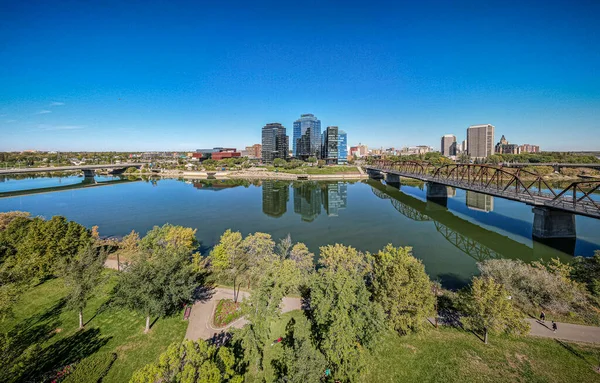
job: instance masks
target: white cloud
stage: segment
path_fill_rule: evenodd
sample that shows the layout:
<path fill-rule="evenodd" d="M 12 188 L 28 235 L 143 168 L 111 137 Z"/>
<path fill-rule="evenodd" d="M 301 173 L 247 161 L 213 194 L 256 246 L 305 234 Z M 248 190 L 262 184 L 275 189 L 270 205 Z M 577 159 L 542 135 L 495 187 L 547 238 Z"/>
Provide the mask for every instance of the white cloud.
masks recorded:
<path fill-rule="evenodd" d="M 34 114 L 45 114 L 52 113 L 52 111 L 48 110 L 43 110 L 39 111 L 36 113 Z"/>
<path fill-rule="evenodd" d="M 77 130 L 84 129 L 84 127 L 83 126 L 71 125 L 39 125 L 39 129 L 45 131 L 51 131 L 72 130 Z"/>
<path fill-rule="evenodd" d="M 66 104 L 63 102 L 51 102 L 50 106 L 61 106 Z"/>
<path fill-rule="evenodd" d="M 18 120 L 10 119 L 9 120 L 5 120 L 5 123 L 10 123 L 15 122 Z"/>

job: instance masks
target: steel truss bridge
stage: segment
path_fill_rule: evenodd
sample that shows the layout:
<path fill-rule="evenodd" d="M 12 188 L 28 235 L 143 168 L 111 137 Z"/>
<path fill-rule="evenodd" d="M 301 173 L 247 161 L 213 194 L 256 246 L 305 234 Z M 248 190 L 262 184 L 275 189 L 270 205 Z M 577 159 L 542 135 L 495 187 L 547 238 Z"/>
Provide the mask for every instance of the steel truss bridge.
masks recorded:
<path fill-rule="evenodd" d="M 406 177 L 477 192 L 525 203 L 533 206 L 544 207 L 590 217 L 600 219 L 600 202 L 591 198 L 592 194 L 600 189 L 600 180 L 575 181 L 565 188 L 559 188 L 551 185 L 539 174 L 520 168 L 505 168 L 498 166 L 482 164 L 456 164 L 436 166 L 428 162 L 412 161 L 393 162 L 384 160 L 379 160 L 370 165 L 364 167 L 371 176 L 383 173 L 400 177 Z"/>

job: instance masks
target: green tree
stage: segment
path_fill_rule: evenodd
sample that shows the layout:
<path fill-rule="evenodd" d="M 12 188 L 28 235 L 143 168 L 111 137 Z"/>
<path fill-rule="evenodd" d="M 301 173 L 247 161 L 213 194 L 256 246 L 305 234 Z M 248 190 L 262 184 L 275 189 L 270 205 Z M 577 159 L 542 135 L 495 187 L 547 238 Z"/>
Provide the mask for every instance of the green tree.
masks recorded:
<path fill-rule="evenodd" d="M 470 158 L 469 154 L 465 152 L 461 152 L 458 156 L 457 161 L 458 159 L 458 163 L 461 163 L 466 164 L 470 163 Z"/>
<path fill-rule="evenodd" d="M 221 237 L 219 243 L 213 249 L 210 254 L 210 261 L 212 269 L 217 273 L 223 275 L 233 282 L 234 298 L 234 302 L 238 302 L 239 291 L 241 284 L 241 279 L 245 277 L 250 268 L 247 257 L 242 244 L 243 238 L 239 232 L 233 232 L 228 229 Z"/>
<path fill-rule="evenodd" d="M 572 267 L 571 278 L 576 282 L 584 284 L 588 290 L 590 294 L 596 298 L 600 305 L 600 250 L 596 250 L 593 257 L 576 257 Z"/>
<path fill-rule="evenodd" d="M 402 334 L 422 330 L 425 324 L 425 319 L 433 312 L 435 300 L 431 288 L 431 283 L 422 263 L 411 255 L 411 247 L 394 247 L 389 243 L 384 249 L 373 255 L 373 273 L 374 277 L 372 283 L 373 299 L 381 305 L 386 315 L 388 325 L 396 331 Z"/>
<path fill-rule="evenodd" d="M 232 350 L 223 346 L 218 348 L 201 340 L 194 342 L 185 339 L 182 343 L 176 342 L 171 344 L 164 353 L 160 355 L 158 361 L 147 365 L 133 374 L 130 383 L 153 383 L 157 382 L 172 383 L 240 383 L 244 381 L 243 376 L 236 372 L 237 362 Z"/>
<path fill-rule="evenodd" d="M 146 318 L 145 332 L 150 331 L 150 320 L 151 316 L 161 317 L 172 313 L 191 300 L 193 292 L 197 284 L 197 275 L 192 266 L 192 256 L 190 251 L 183 247 L 176 248 L 168 247 L 157 247 L 151 251 L 145 250 L 138 252 L 133 258 L 132 262 L 125 267 L 124 272 L 120 274 L 115 294 L 115 303 L 143 314 Z"/>
<path fill-rule="evenodd" d="M 327 365 L 325 357 L 317 348 L 312 339 L 311 333 L 310 322 L 303 316 L 297 319 L 292 318 L 286 326 L 286 334 L 282 342 L 282 347 L 283 351 L 279 357 L 274 363 L 275 371 L 278 382 L 294 383 L 317 382 L 321 381 Z"/>
<path fill-rule="evenodd" d="M 245 259 L 248 265 L 248 269 L 245 275 L 247 279 L 248 288 L 250 288 L 252 282 L 257 280 L 263 272 L 264 267 L 275 260 L 276 256 L 274 252 L 275 244 L 270 234 L 256 232 L 245 237 L 243 240 L 241 245 L 243 254 L 243 259 Z"/>
<path fill-rule="evenodd" d="M 280 158 L 276 158 L 275 160 L 274 158 L 273 165 L 276 167 L 284 167 L 287 163 L 288 162 L 284 159 Z"/>
<path fill-rule="evenodd" d="M 144 237 L 140 242 L 140 248 L 151 250 L 158 247 L 181 248 L 193 252 L 198 248 L 198 242 L 195 236 L 197 229 L 188 228 L 181 226 L 172 225 L 168 223 L 162 226 L 154 226 Z"/>
<path fill-rule="evenodd" d="M 86 306 L 88 300 L 92 294 L 95 287 L 99 284 L 107 255 L 105 252 L 95 247 L 90 244 L 79 252 L 75 257 L 67 259 L 63 268 L 63 275 L 66 286 L 68 290 L 67 297 L 67 302 L 70 307 L 78 311 L 79 319 L 79 329 L 84 328 L 83 315 L 83 310 Z"/>
<path fill-rule="evenodd" d="M 312 164 L 317 163 L 317 158 L 314 156 L 310 156 L 312 157 L 308 157 L 307 162 L 311 163 Z"/>
<path fill-rule="evenodd" d="M 371 295 L 365 283 L 365 278 L 370 269 L 365 255 L 353 248 L 337 244 L 332 246 L 321 247 L 320 268 L 313 278 L 310 287 L 310 309 L 309 314 L 312 322 L 313 334 L 320 350 L 325 356 L 335 379 L 343 381 L 356 381 L 360 375 L 367 367 L 365 363 L 365 354 L 375 342 L 379 333 L 383 327 L 383 312 L 380 306 L 371 300 Z"/>
<path fill-rule="evenodd" d="M 249 298 L 243 302 L 243 309 L 249 323 L 240 331 L 239 335 L 245 350 L 247 360 L 254 362 L 259 374 L 264 372 L 264 348 L 271 339 L 271 325 L 280 319 L 281 311 L 280 307 L 283 297 L 298 285 L 299 277 L 299 271 L 295 262 L 291 260 L 278 257 L 264 258 L 261 264 L 261 269 L 256 286 L 252 291 Z"/>
<path fill-rule="evenodd" d="M 488 337 L 488 332 L 494 334 L 502 332 L 517 334 L 524 334 L 529 330 L 529 326 L 523 319 L 523 315 L 513 305 L 508 293 L 502 284 L 496 282 L 493 278 L 485 277 L 474 277 L 470 288 L 462 292 L 461 299 L 461 304 L 462 310 L 465 315 L 461 320 L 465 328 L 484 333 L 484 341 L 487 345 Z"/>

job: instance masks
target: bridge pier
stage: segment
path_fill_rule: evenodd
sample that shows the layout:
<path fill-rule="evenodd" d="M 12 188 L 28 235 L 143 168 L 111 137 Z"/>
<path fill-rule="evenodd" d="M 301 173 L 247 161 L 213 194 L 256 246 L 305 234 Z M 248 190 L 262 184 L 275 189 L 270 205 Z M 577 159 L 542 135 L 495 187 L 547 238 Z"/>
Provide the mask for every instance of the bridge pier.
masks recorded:
<path fill-rule="evenodd" d="M 383 179 L 384 177 L 382 173 L 382 172 L 375 170 L 371 169 L 367 169 L 367 171 L 369 178 L 374 179 Z"/>
<path fill-rule="evenodd" d="M 82 169 L 84 174 L 84 183 L 95 183 L 95 170 L 91 169 Z"/>
<path fill-rule="evenodd" d="M 561 238 L 576 238 L 576 230 L 575 215 L 572 213 L 556 210 L 544 207 L 534 207 L 532 210 L 534 214 L 533 230 L 532 235 L 536 238 L 546 239 Z"/>
<path fill-rule="evenodd" d="M 127 169 L 128 168 L 116 168 L 109 172 L 112 175 L 120 175 L 124 173 Z"/>
<path fill-rule="evenodd" d="M 400 180 L 400 176 L 395 174 L 387 173 L 386 172 L 385 178 L 386 184 L 396 188 L 400 189 L 401 184 Z"/>
<path fill-rule="evenodd" d="M 441 184 L 433 182 L 427 182 L 427 186 L 426 197 L 428 201 L 434 202 L 442 206 L 446 207 L 447 203 L 448 193 L 446 185 Z"/>

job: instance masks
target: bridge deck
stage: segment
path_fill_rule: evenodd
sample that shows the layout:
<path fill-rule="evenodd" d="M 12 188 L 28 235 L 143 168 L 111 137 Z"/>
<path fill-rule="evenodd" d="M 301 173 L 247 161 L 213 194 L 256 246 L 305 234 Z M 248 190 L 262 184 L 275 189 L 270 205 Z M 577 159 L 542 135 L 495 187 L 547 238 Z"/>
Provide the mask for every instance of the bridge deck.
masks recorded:
<path fill-rule="evenodd" d="M 476 183 L 457 178 L 446 178 L 429 174 L 417 174 L 407 171 L 398 170 L 391 168 L 385 168 L 370 166 L 364 166 L 367 171 L 391 174 L 408 178 L 417 179 L 426 182 L 433 182 L 444 185 L 507 199 L 524 203 L 534 206 L 546 207 L 569 212 L 576 214 L 600 219 L 600 201 L 596 202 L 589 200 L 583 200 L 577 195 L 573 197 L 573 193 L 565 193 L 562 197 L 558 198 L 553 194 L 539 190 L 530 188 L 528 189 L 511 186 L 505 188 L 489 187 L 489 184 Z"/>
<path fill-rule="evenodd" d="M 122 163 L 118 164 L 89 165 L 75 165 L 71 166 L 51 167 L 24 168 L 10 169 L 0 169 L 0 175 L 20 174 L 29 173 L 57 172 L 66 171 L 88 170 L 107 169 L 118 169 L 132 167 L 140 167 L 144 165 L 144 163 Z"/>

